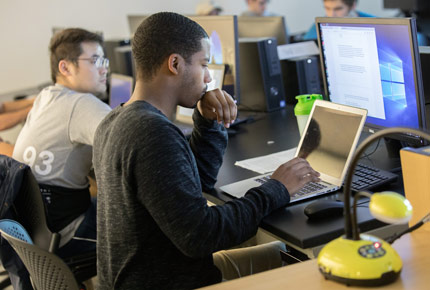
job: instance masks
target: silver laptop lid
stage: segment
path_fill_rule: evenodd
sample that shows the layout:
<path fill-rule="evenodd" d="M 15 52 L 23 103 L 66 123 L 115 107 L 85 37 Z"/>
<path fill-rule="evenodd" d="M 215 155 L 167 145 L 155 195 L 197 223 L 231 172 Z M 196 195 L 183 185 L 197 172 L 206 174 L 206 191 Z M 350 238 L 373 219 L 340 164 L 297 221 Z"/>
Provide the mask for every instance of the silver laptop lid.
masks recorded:
<path fill-rule="evenodd" d="M 321 180 L 338 186 L 342 185 L 349 164 L 354 152 L 362 130 L 367 114 L 367 110 L 338 104 L 326 101 L 316 100 L 309 117 L 296 152 L 296 156 L 306 159 L 312 167 L 321 174 Z"/>

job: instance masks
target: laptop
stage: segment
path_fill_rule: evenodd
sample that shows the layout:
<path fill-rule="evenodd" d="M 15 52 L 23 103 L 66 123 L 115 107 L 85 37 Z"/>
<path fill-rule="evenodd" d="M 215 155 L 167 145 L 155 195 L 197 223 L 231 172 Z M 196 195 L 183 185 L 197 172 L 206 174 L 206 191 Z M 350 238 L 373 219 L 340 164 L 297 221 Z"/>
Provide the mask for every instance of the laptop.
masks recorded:
<path fill-rule="evenodd" d="M 193 129 L 193 124 L 192 115 L 195 109 L 191 108 L 188 108 L 177 106 L 176 113 L 175 125 L 179 128 L 186 137 L 190 137 Z M 208 91 L 213 90 L 217 88 L 221 89 L 223 85 L 225 73 L 225 65 L 209 64 L 208 66 L 209 72 L 213 80 L 208 84 Z"/>
<path fill-rule="evenodd" d="M 300 157 L 306 159 L 312 167 L 321 174 L 321 181 L 317 183 L 312 182 L 308 184 L 300 191 L 291 197 L 291 202 L 299 201 L 338 190 L 341 186 L 344 180 L 349 164 L 354 152 L 362 130 L 367 114 L 367 110 L 338 104 L 321 100 L 316 100 L 312 109 L 305 128 L 295 154 L 295 157 Z M 237 198 L 243 197 L 250 188 L 257 187 L 266 181 L 272 175 L 269 173 L 230 184 L 220 187 L 221 190 L 230 195 Z"/>
<path fill-rule="evenodd" d="M 132 93 L 133 85 L 133 78 L 129 76 L 118 74 L 111 74 L 110 78 L 109 87 L 109 106 L 113 109 L 123 103 L 127 102 L 130 98 Z"/>

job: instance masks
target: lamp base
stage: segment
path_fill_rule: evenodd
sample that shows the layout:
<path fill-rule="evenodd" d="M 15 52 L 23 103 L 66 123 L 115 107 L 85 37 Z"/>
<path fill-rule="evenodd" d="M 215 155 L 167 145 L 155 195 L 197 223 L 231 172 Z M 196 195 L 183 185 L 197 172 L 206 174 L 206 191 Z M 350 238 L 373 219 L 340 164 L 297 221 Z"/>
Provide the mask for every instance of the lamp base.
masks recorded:
<path fill-rule="evenodd" d="M 402 267 L 402 262 L 400 257 L 394 249 L 386 242 L 376 237 L 362 234 L 359 240 L 355 241 L 340 237 L 327 244 L 321 251 L 318 256 L 318 263 L 319 269 L 325 278 L 349 285 L 362 286 L 376 286 L 385 285 L 394 282 L 400 274 Z"/>

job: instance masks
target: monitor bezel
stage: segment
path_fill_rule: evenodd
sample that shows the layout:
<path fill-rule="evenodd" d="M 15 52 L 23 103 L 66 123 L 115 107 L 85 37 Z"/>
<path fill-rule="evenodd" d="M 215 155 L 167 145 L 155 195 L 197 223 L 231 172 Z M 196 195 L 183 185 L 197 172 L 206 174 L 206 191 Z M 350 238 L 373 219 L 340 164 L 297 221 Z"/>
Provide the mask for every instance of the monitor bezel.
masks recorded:
<path fill-rule="evenodd" d="M 327 82 L 325 59 L 322 49 L 320 25 L 321 23 L 340 24 L 358 24 L 381 25 L 403 25 L 408 27 L 409 39 L 411 50 L 412 64 L 413 68 L 415 89 L 419 128 L 415 129 L 426 129 L 424 94 L 422 79 L 420 57 L 417 36 L 417 31 L 416 20 L 413 18 L 386 18 L 364 17 L 358 17 L 352 18 L 346 17 L 342 18 L 328 17 L 317 17 L 315 22 L 317 33 L 317 37 L 320 54 L 320 58 L 324 89 L 324 98 L 329 101 L 330 99 Z M 424 140 L 420 136 L 405 135 L 395 137 L 397 139 L 409 142 L 412 144 L 424 144 Z M 387 127 L 382 126 L 370 123 L 369 124 L 366 119 L 364 130 L 370 133 L 374 133 Z"/>

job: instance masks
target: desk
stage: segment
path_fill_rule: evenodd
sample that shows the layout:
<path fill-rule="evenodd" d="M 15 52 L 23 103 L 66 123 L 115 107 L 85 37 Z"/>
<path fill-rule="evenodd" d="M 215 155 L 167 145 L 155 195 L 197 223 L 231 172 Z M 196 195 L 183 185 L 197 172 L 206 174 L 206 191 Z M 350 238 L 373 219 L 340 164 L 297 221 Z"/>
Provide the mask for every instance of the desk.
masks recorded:
<path fill-rule="evenodd" d="M 284 267 L 269 271 L 203 288 L 208 290 L 235 289 L 325 289 L 335 290 L 338 289 L 350 290 L 359 289 L 363 290 L 363 287 L 348 287 L 342 284 L 327 280 L 319 273 L 316 259 Z M 403 269 L 399 278 L 395 283 L 382 287 L 378 287 L 378 289 L 388 289 L 392 290 L 403 289 L 428 289 L 430 282 L 430 277 L 429 273 L 430 265 L 430 232 L 419 228 L 416 232 L 406 235 L 394 242 L 393 246 L 402 258 L 403 262 Z"/>
<path fill-rule="evenodd" d="M 256 122 L 240 125 L 238 134 L 230 138 L 222 166 L 218 178 L 217 187 L 240 180 L 258 175 L 257 173 L 235 166 L 236 161 L 282 151 L 297 146 L 299 139 L 299 135 L 297 123 L 292 106 L 288 106 L 285 109 L 270 113 L 259 113 L 255 115 Z M 309 221 L 302 211 L 313 200 L 279 209 L 262 220 L 261 228 L 272 234 L 294 249 L 306 254 L 310 258 L 315 257 L 318 251 L 318 247 L 343 234 L 344 230 L 344 219 L 339 217 L 313 222 Z M 378 150 L 371 156 L 372 160 L 363 160 L 363 163 L 369 162 L 373 165 L 385 169 L 389 169 L 399 166 L 399 160 L 393 160 L 387 157 L 385 146 L 379 146 Z M 358 208 L 358 220 L 361 231 L 366 232 L 385 226 L 385 224 L 374 219 L 366 206 Z M 208 199 L 215 203 L 226 202 L 232 198 L 217 189 Z M 337 193 L 322 198 L 331 199 L 343 199 L 343 193 Z M 403 187 L 400 178 L 399 183 L 393 185 L 388 189 L 398 191 Z M 379 235 L 383 238 L 400 230 L 396 229 L 384 235 Z"/>

